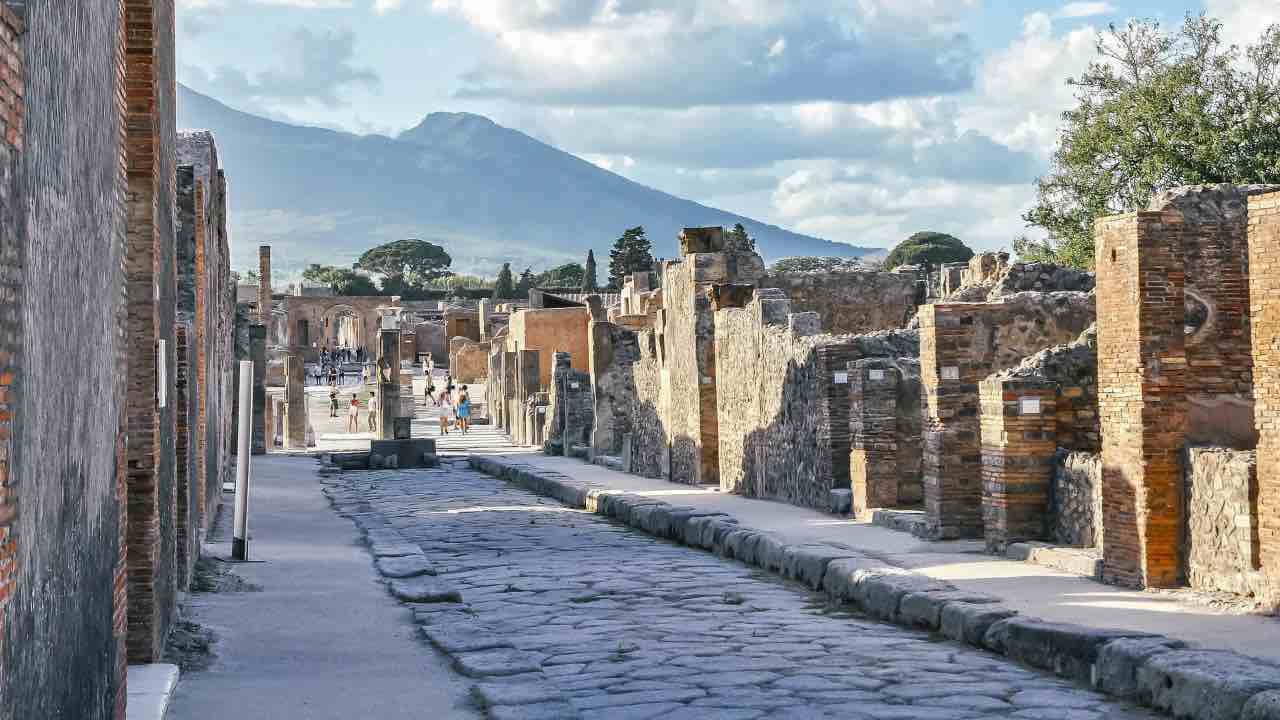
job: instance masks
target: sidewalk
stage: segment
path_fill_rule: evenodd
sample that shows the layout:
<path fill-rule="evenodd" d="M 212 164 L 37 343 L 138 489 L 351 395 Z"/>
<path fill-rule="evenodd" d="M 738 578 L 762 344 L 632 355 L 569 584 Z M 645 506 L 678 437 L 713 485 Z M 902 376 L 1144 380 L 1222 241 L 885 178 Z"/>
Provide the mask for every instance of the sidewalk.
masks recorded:
<path fill-rule="evenodd" d="M 788 544 L 829 543 L 956 585 L 962 590 L 998 596 L 1004 606 L 1048 621 L 1154 633 L 1216 649 L 1223 649 L 1280 662 L 1280 619 L 1260 616 L 1229 614 L 1157 593 L 1127 590 L 1037 565 L 1004 559 L 984 553 L 982 541 L 929 542 L 901 532 L 786 504 L 721 493 L 715 490 L 630 475 L 569 458 L 551 457 L 512 446 L 509 453 L 489 451 L 489 455 L 557 472 L 598 488 L 658 498 L 672 504 L 722 512 L 736 517 L 743 527 L 779 534 Z M 496 438 L 488 438 L 481 444 L 493 448 Z"/>
<path fill-rule="evenodd" d="M 191 601 L 191 619 L 217 634 L 212 666 L 183 675 L 170 707 L 169 720 L 235 719 L 348 720 L 355 718 L 462 720 L 481 717 L 468 703 L 467 687 L 452 673 L 445 660 L 417 637 L 411 613 L 388 595 L 375 574 L 369 552 L 359 544 L 354 524 L 335 514 L 320 491 L 314 459 L 275 455 L 253 459 L 250 563 L 233 565 L 233 571 L 262 591 L 196 594 Z M 229 556 L 229 538 L 205 546 L 205 555 Z"/>

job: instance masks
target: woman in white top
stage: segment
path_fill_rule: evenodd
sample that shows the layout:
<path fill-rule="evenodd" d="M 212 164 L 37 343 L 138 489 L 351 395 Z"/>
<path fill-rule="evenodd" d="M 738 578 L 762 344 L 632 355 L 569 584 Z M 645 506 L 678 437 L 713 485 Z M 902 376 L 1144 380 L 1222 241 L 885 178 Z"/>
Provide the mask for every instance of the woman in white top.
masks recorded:
<path fill-rule="evenodd" d="M 446 390 L 441 392 L 438 398 L 438 404 L 435 409 L 440 425 L 440 435 L 448 434 L 449 430 L 449 422 L 453 412 L 453 407 L 449 392 Z"/>

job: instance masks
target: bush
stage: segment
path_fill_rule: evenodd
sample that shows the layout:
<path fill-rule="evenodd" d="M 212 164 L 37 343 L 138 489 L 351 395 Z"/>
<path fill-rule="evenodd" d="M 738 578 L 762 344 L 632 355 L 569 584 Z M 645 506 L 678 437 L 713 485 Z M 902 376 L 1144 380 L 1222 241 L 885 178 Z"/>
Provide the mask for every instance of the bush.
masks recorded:
<path fill-rule="evenodd" d="M 903 265 L 926 265 L 932 267 L 943 263 L 966 262 L 974 256 L 974 252 L 958 239 L 948 234 L 929 231 L 915 233 L 894 248 L 886 258 L 884 265 L 890 269 Z"/>

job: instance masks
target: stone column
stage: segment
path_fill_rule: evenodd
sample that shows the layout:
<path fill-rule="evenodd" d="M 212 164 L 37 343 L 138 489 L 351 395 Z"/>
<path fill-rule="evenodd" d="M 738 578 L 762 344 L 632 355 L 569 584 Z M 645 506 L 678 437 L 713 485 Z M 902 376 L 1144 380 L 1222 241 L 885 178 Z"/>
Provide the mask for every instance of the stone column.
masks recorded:
<path fill-rule="evenodd" d="M 1259 434 L 1257 450 L 1257 498 L 1254 527 L 1258 528 L 1258 546 L 1261 569 L 1272 587 L 1273 597 L 1280 598 L 1280 192 L 1251 197 L 1249 203 L 1248 230 L 1252 349 L 1254 369 L 1255 424 Z"/>
<path fill-rule="evenodd" d="M 305 390 L 304 366 L 300 354 L 292 353 L 285 356 L 286 418 L 284 432 L 284 446 L 288 449 L 306 449 L 307 408 Z"/>
<path fill-rule="evenodd" d="M 269 328 L 272 315 L 271 257 L 271 246 L 262 244 L 259 248 L 259 280 L 258 303 L 258 317 L 259 323 Z"/>
<path fill-rule="evenodd" d="M 1180 584 L 1180 540 L 1183 526 L 1182 473 L 1181 454 L 1188 425 L 1189 412 L 1185 389 L 1186 363 L 1182 217 L 1176 212 L 1142 212 L 1101 219 L 1095 223 L 1097 280 L 1098 380 L 1102 434 L 1104 545 L 1104 580 L 1132 586 L 1165 587 Z"/>
<path fill-rule="evenodd" d="M 376 390 L 378 418 L 377 439 L 383 440 L 396 439 L 396 420 L 399 416 L 400 394 L 400 334 L 397 328 L 381 328 L 378 334 L 378 349 Z"/>
<path fill-rule="evenodd" d="M 263 416 L 264 440 L 264 451 L 268 451 L 276 447 L 275 439 L 276 435 L 276 414 L 275 410 L 276 402 L 274 398 L 265 397 Z"/>
<path fill-rule="evenodd" d="M 517 357 L 516 398 L 517 407 L 523 408 L 531 395 L 541 390 L 540 375 L 540 355 L 538 350 L 520 350 Z M 526 424 L 520 422 L 517 428 L 518 434 L 516 440 L 518 444 L 527 445 L 530 441 Z"/>
<path fill-rule="evenodd" d="M 1053 472 L 1053 460 L 1056 449 L 1056 384 L 1042 379 L 1005 377 L 997 375 L 983 381 L 980 385 L 984 533 L 988 550 L 1002 552 L 1009 543 L 1044 539 Z"/>
<path fill-rule="evenodd" d="M 252 454 L 257 455 L 265 454 L 268 443 L 266 438 L 267 428 L 265 417 L 266 407 L 266 388 L 265 384 L 266 368 L 266 325 L 252 323 L 249 327 L 250 359 L 254 365 L 253 388 L 253 423 L 251 439 Z"/>
<path fill-rule="evenodd" d="M 479 338 L 481 342 L 489 340 L 489 325 L 490 315 L 492 311 L 490 307 L 490 300 L 486 299 L 480 299 L 478 303 L 477 315 L 479 327 Z"/>
<path fill-rule="evenodd" d="M 875 358 L 855 361 L 848 364 L 849 421 L 851 450 L 849 464 L 852 494 L 852 513 L 860 517 L 875 508 L 891 508 L 898 505 L 897 396 L 900 374 L 889 360 Z"/>
<path fill-rule="evenodd" d="M 504 429 L 508 435 L 514 438 L 517 424 L 523 422 L 523 409 L 517 403 L 517 364 L 518 352 L 503 352 L 502 365 L 502 401 L 505 407 L 505 418 Z"/>

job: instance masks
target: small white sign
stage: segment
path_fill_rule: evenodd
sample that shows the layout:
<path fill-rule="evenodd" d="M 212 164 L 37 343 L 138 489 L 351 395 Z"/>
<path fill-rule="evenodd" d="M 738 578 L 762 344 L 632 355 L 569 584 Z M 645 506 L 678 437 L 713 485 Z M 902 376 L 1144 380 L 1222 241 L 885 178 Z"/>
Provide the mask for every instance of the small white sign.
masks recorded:
<path fill-rule="evenodd" d="M 958 366 L 945 366 L 941 368 L 941 379 L 946 380 L 958 380 L 960 375 Z"/>
<path fill-rule="evenodd" d="M 1041 414 L 1041 403 L 1039 397 L 1024 397 L 1019 399 L 1020 415 L 1037 415 Z"/>
<path fill-rule="evenodd" d="M 885 371 L 880 369 L 873 369 L 869 371 L 869 379 L 873 381 L 881 381 L 885 379 Z"/>
<path fill-rule="evenodd" d="M 848 384 L 848 372 L 835 372 L 833 379 L 834 384 Z"/>
<path fill-rule="evenodd" d="M 545 414 L 546 412 L 546 407 L 544 406 L 538 406 L 537 409 L 537 413 L 540 414 Z"/>
<path fill-rule="evenodd" d="M 578 382 L 571 382 L 569 385 L 570 389 L 576 390 L 580 389 L 580 383 Z"/>
<path fill-rule="evenodd" d="M 165 408 L 167 405 L 167 361 L 166 340 L 160 339 L 158 343 L 157 366 L 157 390 L 158 408 Z"/>

